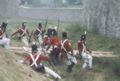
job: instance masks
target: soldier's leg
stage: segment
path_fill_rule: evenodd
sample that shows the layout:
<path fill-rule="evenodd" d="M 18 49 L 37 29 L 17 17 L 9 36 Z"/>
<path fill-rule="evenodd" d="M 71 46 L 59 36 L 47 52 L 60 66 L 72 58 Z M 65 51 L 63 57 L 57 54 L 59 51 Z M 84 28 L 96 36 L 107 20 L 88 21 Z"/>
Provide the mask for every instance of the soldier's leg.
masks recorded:
<path fill-rule="evenodd" d="M 59 64 L 59 55 L 60 51 L 59 48 L 54 48 L 52 52 L 51 52 L 53 55 L 54 64 L 57 65 Z"/>
<path fill-rule="evenodd" d="M 6 38 L 4 38 L 0 40 L 0 43 L 3 47 L 8 48 L 9 48 L 10 44 L 10 39 Z"/>
<path fill-rule="evenodd" d="M 0 45 L 4 47 L 4 43 L 3 39 L 0 39 Z"/>
<path fill-rule="evenodd" d="M 10 46 L 10 39 L 6 38 L 4 39 L 5 43 L 4 46 L 5 48 L 9 48 Z"/>
<path fill-rule="evenodd" d="M 55 72 L 49 68 L 47 67 L 45 67 L 45 72 L 50 75 L 56 79 L 61 79 L 61 76 L 59 75 Z"/>
<path fill-rule="evenodd" d="M 24 46 L 29 46 L 27 37 L 25 36 L 21 38 L 22 42 L 26 45 Z"/>
<path fill-rule="evenodd" d="M 74 67 L 75 63 L 71 62 L 70 66 L 69 64 L 67 68 L 67 72 L 72 72 L 72 68 Z"/>
<path fill-rule="evenodd" d="M 59 64 L 60 64 L 59 54 L 57 54 L 55 56 L 57 66 Z"/>
<path fill-rule="evenodd" d="M 84 60 L 83 58 L 84 62 L 82 66 L 82 69 L 85 69 L 87 67 L 87 63 L 85 57 Z"/>
<path fill-rule="evenodd" d="M 92 69 L 92 62 L 93 60 L 92 56 L 89 56 L 88 65 L 89 69 Z"/>
<path fill-rule="evenodd" d="M 39 35 L 38 40 L 40 47 L 42 46 L 43 42 L 42 36 L 40 36 Z"/>
<path fill-rule="evenodd" d="M 50 54 L 51 55 L 49 55 L 51 60 L 54 65 L 58 64 L 56 62 L 55 53 L 55 49 L 53 49 Z"/>
<path fill-rule="evenodd" d="M 61 53 L 60 56 L 60 63 L 63 64 L 64 64 L 67 58 L 67 54 L 65 53 Z"/>

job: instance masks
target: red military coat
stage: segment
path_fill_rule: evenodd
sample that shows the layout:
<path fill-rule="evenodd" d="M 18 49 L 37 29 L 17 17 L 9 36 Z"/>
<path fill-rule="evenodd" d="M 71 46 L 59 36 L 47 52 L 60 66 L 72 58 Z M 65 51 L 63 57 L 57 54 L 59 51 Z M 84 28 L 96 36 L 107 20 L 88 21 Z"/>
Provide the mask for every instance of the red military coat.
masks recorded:
<path fill-rule="evenodd" d="M 83 40 L 78 40 L 78 41 L 77 45 L 79 53 L 81 53 L 83 49 L 83 43 L 85 46 L 85 41 Z M 87 51 L 91 52 L 87 47 L 86 50 Z"/>
<path fill-rule="evenodd" d="M 37 28 L 34 33 L 34 37 L 39 37 L 37 36 L 42 35 L 45 31 L 45 30 L 41 28 L 42 29 Z"/>
<path fill-rule="evenodd" d="M 36 62 L 38 66 L 40 64 L 41 62 L 42 61 L 49 61 L 49 57 L 42 54 L 40 54 Z M 26 57 L 25 60 L 25 61 L 29 61 L 31 64 L 33 61 L 30 55 Z M 37 55 L 37 53 L 33 54 L 34 59 L 36 59 Z"/>
<path fill-rule="evenodd" d="M 50 39 L 51 45 L 59 47 L 60 43 L 60 39 L 56 36 L 52 36 Z"/>
<path fill-rule="evenodd" d="M 73 55 L 73 50 L 71 41 L 67 39 L 63 39 L 65 40 L 61 40 L 61 46 L 60 44 L 61 50 L 62 52 L 66 53 L 71 52 Z"/>
<path fill-rule="evenodd" d="M 20 37 L 26 36 L 28 33 L 28 37 L 29 35 L 28 29 L 27 29 L 20 28 L 16 30 L 12 35 L 12 36 L 18 33 L 20 34 Z"/>

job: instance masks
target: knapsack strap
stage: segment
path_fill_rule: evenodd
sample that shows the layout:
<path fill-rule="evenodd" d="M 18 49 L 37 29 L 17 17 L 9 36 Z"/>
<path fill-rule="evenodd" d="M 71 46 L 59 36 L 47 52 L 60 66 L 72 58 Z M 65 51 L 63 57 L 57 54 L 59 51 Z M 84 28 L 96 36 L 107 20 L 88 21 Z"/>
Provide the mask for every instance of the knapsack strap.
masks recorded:
<path fill-rule="evenodd" d="M 23 29 L 21 28 L 19 29 L 23 31 L 23 33 L 19 36 L 21 37 L 25 35 L 26 34 L 27 34 L 26 30 L 27 32 L 27 29 Z"/>
<path fill-rule="evenodd" d="M 67 54 L 67 51 L 65 47 L 64 46 L 65 42 L 69 40 L 67 39 L 66 39 L 62 42 L 61 40 L 61 49 L 63 49 Z"/>
<path fill-rule="evenodd" d="M 36 65 L 35 66 L 35 67 L 39 66 L 37 65 L 37 61 L 40 55 L 41 54 L 37 54 L 36 58 L 33 57 L 35 56 L 30 53 L 28 53 L 30 56 L 33 62 L 30 66 Z"/>
<path fill-rule="evenodd" d="M 41 30 L 37 28 L 37 29 L 39 32 L 38 36 L 40 36 L 42 34 L 42 30 Z"/>

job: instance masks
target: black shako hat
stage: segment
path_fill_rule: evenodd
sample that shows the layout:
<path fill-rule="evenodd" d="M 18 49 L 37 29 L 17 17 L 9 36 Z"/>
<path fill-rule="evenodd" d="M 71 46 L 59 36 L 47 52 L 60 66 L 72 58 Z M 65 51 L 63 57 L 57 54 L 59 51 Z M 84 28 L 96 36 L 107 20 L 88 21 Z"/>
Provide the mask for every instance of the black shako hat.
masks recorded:
<path fill-rule="evenodd" d="M 38 23 L 38 26 L 41 27 L 42 27 L 42 23 Z"/>
<path fill-rule="evenodd" d="M 8 23 L 4 22 L 1 24 L 1 28 L 2 27 L 6 28 Z"/>
<path fill-rule="evenodd" d="M 85 40 L 86 39 L 86 35 L 81 35 L 81 40 Z"/>
<path fill-rule="evenodd" d="M 67 32 L 62 32 L 62 36 L 63 38 L 67 38 Z"/>

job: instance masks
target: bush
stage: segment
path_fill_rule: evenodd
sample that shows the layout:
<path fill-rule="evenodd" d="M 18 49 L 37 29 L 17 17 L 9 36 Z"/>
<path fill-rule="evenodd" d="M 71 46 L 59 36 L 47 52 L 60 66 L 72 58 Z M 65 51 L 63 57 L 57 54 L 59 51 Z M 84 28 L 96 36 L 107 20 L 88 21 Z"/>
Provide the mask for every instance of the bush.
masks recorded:
<path fill-rule="evenodd" d="M 115 75 L 120 77 L 120 60 L 117 60 L 113 62 L 111 68 L 112 66 L 112 70 Z"/>

